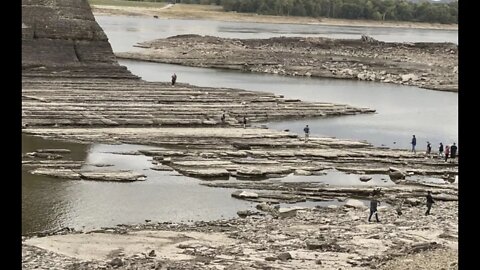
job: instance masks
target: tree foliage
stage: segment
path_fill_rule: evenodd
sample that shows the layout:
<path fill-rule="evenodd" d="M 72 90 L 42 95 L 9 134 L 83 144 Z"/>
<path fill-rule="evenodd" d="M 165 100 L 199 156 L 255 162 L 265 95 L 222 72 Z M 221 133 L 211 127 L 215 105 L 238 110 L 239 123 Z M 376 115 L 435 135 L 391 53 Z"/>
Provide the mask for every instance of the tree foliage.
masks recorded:
<path fill-rule="evenodd" d="M 294 16 L 322 17 L 352 19 L 386 20 L 443 23 L 458 23 L 458 1 L 447 3 L 432 3 L 428 1 L 423 1 L 415 2 L 404 0 L 175 0 L 162 0 L 165 2 L 171 2 L 191 4 L 209 4 L 222 5 L 225 11 L 231 11 L 271 15 Z M 148 1 L 156 1 L 154 0 L 145 0 Z"/>

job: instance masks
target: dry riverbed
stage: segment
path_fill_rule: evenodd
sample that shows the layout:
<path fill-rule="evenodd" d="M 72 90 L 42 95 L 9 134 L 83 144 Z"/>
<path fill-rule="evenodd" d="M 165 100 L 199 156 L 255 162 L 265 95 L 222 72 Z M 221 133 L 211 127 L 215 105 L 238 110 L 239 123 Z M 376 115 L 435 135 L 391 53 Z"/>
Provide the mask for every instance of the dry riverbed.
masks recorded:
<path fill-rule="evenodd" d="M 381 223 L 367 222 L 368 210 L 361 206 L 319 207 L 300 210 L 290 217 L 276 217 L 267 212 L 260 216 L 186 224 L 148 222 L 137 225 L 125 225 L 86 232 L 73 231 L 69 229 L 23 237 L 22 246 L 22 269 L 35 269 L 39 267 L 46 269 L 403 269 L 407 265 L 420 269 L 458 269 L 457 261 L 458 227 L 458 202 L 438 202 L 432 210 L 433 215 L 424 216 L 424 205 L 403 207 L 403 215 L 399 216 L 390 206 L 380 208 Z"/>

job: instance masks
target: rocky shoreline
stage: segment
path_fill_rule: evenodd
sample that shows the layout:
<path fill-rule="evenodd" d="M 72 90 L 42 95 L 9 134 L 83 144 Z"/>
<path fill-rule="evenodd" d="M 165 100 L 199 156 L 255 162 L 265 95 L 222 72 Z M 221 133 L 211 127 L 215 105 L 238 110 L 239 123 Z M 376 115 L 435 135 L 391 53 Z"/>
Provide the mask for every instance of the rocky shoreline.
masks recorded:
<path fill-rule="evenodd" d="M 208 222 L 197 222 L 193 224 L 161 223 L 151 222 L 135 225 L 119 225 L 115 227 L 86 232 L 74 231 L 68 228 L 54 232 L 25 236 L 22 240 L 22 269 L 35 269 L 39 267 L 51 269 L 268 269 L 402 269 L 403 261 L 412 264 L 412 257 L 419 257 L 424 262 L 415 269 L 458 269 L 457 259 L 458 229 L 458 202 L 437 202 L 432 210 L 433 215 L 424 216 L 424 205 L 414 206 L 405 206 L 400 217 L 391 206 L 384 206 L 379 209 L 380 223 L 371 223 L 367 222 L 368 212 L 364 206 L 317 207 L 297 210 L 294 215 L 286 217 L 277 217 L 269 214 Z M 437 254 L 443 254 L 442 259 L 437 260 Z"/>
<path fill-rule="evenodd" d="M 351 40 L 305 37 L 282 37 L 266 39 L 229 39 L 210 36 L 188 35 L 182 35 L 146 42 L 142 42 L 137 45 L 142 51 L 116 53 L 118 58 L 139 60 L 200 67 L 231 69 L 245 71 L 297 76 L 349 79 L 415 86 L 427 89 L 458 92 L 458 45 L 451 43 L 390 43 L 377 41 L 370 37 L 364 36 L 358 40 Z"/>

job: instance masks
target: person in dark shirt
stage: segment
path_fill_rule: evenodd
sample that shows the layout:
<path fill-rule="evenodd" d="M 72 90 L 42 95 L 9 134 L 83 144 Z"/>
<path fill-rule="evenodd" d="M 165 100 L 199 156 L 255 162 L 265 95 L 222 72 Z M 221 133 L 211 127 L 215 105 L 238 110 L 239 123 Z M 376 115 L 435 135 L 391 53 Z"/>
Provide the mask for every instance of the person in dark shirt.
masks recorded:
<path fill-rule="evenodd" d="M 443 155 L 444 147 L 442 142 L 440 142 L 439 147 L 439 156 L 442 157 L 443 157 Z"/>
<path fill-rule="evenodd" d="M 305 142 L 308 142 L 310 130 L 308 125 L 306 125 L 305 129 L 304 127 L 305 138 Z"/>
<path fill-rule="evenodd" d="M 427 210 L 425 214 L 425 215 L 429 215 L 430 213 L 430 212 L 432 205 L 434 202 L 433 198 L 431 194 L 431 191 L 428 191 L 428 193 L 426 197 L 427 201 L 426 202 L 427 206 Z"/>
<path fill-rule="evenodd" d="M 450 157 L 451 159 L 455 159 L 456 157 L 457 147 L 455 143 L 453 143 L 453 144 L 450 148 Z"/>
<path fill-rule="evenodd" d="M 226 115 L 225 117 L 225 112 L 223 112 L 221 119 L 223 125 L 225 123 Z"/>
<path fill-rule="evenodd" d="M 401 200 L 399 204 L 397 205 L 396 210 L 398 216 L 401 216 L 403 214 L 402 209 L 403 203 L 404 205 L 404 200 Z"/>
<path fill-rule="evenodd" d="M 378 212 L 377 207 L 380 203 L 375 195 L 372 195 L 372 198 L 370 202 L 370 214 L 368 220 L 370 222 L 371 222 L 371 218 L 374 213 L 375 215 L 376 221 L 379 222 L 380 222 L 379 218 L 378 217 Z"/>
<path fill-rule="evenodd" d="M 178 76 L 174 73 L 171 78 L 171 81 L 172 85 L 175 85 L 177 77 Z"/>
<path fill-rule="evenodd" d="M 416 138 L 414 134 L 411 141 L 412 147 L 412 152 L 416 153 L 415 147 L 416 145 Z"/>
<path fill-rule="evenodd" d="M 426 154 L 428 154 L 428 156 L 431 152 L 431 146 L 430 142 L 427 142 L 427 149 Z"/>

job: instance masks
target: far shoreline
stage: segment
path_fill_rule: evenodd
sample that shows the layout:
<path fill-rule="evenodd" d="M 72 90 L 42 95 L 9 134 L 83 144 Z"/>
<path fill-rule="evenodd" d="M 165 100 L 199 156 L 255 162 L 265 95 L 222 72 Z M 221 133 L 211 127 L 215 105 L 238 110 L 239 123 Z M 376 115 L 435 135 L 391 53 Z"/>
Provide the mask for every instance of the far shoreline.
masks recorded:
<path fill-rule="evenodd" d="M 98 5 L 91 5 L 94 16 L 102 15 L 107 16 L 133 16 L 152 17 L 156 16 L 160 19 L 181 19 L 208 20 L 232 22 L 264 23 L 279 24 L 319 25 L 332 26 L 374 27 L 379 28 L 417 29 L 436 30 L 458 31 L 458 24 L 421 23 L 417 22 L 383 21 L 338 19 L 326 18 L 294 17 L 264 15 L 260 15 L 248 13 L 224 12 L 221 7 L 215 6 L 198 5 L 188 4 L 177 4 L 159 8 L 114 6 Z"/>

